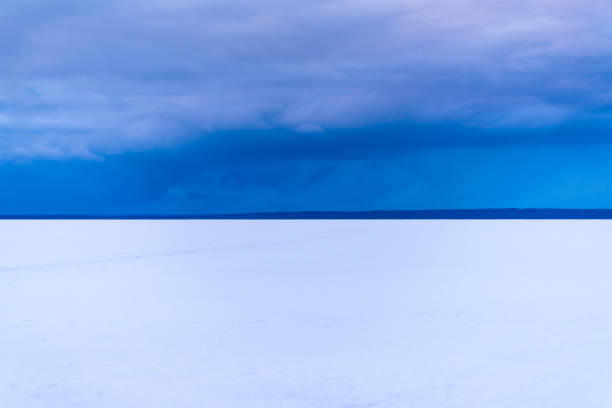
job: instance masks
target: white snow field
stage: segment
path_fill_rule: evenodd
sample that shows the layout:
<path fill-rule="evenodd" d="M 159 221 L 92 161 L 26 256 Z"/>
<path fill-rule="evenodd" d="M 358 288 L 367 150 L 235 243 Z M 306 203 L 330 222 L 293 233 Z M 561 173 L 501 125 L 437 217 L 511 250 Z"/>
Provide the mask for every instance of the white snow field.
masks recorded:
<path fill-rule="evenodd" d="M 0 408 L 61 407 L 143 408 L 148 407 L 274 408 L 331 407 L 473 408 L 612 407 L 612 221 L 516 221 L 0 221 Z"/>

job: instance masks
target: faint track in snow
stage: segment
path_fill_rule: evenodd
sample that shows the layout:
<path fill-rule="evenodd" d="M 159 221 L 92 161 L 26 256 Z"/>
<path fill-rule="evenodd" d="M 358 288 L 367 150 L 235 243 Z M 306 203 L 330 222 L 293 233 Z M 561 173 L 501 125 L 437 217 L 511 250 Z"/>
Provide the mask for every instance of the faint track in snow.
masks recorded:
<path fill-rule="evenodd" d="M 292 244 L 329 239 L 334 239 L 347 234 L 288 240 L 268 241 L 237 245 L 222 245 L 203 248 L 178 249 L 171 251 L 147 253 L 124 255 L 111 256 L 91 259 L 64 261 L 45 263 L 4 266 L 0 266 L 0 274 L 7 276 L 14 272 L 55 269 L 59 268 L 111 264 L 144 260 L 159 258 L 167 258 L 210 253 L 209 254 L 221 253 L 231 251 Z"/>

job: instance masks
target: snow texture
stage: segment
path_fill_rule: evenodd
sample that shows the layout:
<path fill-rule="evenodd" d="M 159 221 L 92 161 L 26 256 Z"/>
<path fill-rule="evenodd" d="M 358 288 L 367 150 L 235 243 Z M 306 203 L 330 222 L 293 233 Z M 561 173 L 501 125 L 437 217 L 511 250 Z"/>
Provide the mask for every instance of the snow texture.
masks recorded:
<path fill-rule="evenodd" d="M 612 221 L 519 221 L 0 221 L 0 408 L 140 407 L 308 408 L 315 407 L 509 407 L 612 407 Z"/>

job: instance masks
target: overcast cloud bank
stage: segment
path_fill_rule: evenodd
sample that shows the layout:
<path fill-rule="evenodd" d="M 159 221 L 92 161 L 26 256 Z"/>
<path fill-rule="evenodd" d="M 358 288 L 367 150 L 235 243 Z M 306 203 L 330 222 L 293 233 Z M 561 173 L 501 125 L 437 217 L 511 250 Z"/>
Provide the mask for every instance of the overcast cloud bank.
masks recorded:
<path fill-rule="evenodd" d="M 510 128 L 537 138 L 537 129 L 549 129 L 576 121 L 587 122 L 600 132 L 609 129 L 611 33 L 612 6 L 605 2 L 528 1 L 342 1 L 111 1 L 89 1 L 13 2 L 5 4 L 0 19 L 0 154 L 3 159 L 31 157 L 100 159 L 110 153 L 173 146 L 220 131 L 239 130 L 248 134 L 251 130 L 278 129 L 310 133 L 398 122 L 425 123 L 447 122 L 496 131 Z"/>

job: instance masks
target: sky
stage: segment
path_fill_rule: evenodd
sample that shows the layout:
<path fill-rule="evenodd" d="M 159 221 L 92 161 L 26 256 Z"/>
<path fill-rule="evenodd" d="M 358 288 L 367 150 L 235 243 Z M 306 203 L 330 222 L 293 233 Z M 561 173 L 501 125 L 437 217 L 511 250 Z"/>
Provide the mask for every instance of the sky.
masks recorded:
<path fill-rule="evenodd" d="M 519 207 L 612 208 L 612 3 L 604 1 L 368 0 L 19 0 L 0 0 L 0 214 L 180 214 L 270 211 L 471 208 Z"/>

